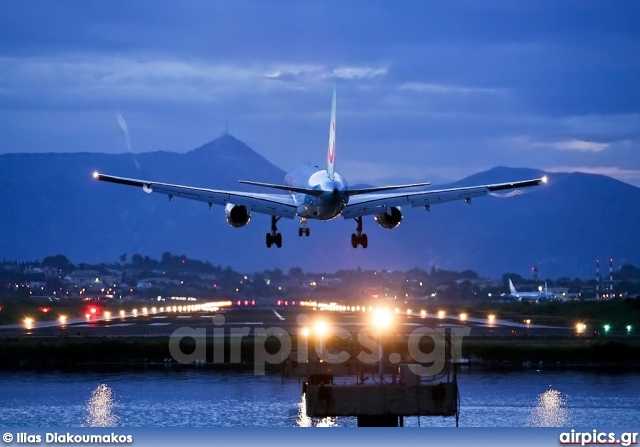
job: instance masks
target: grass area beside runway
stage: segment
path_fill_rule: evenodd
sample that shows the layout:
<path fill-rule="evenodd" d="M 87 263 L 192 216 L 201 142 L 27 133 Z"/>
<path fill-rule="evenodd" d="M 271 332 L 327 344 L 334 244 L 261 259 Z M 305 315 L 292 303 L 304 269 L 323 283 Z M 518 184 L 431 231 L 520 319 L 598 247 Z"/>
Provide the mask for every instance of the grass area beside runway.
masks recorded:
<path fill-rule="evenodd" d="M 486 318 L 492 313 L 498 319 L 522 323 L 526 320 L 530 320 L 532 324 L 573 328 L 579 323 L 585 324 L 587 331 L 597 330 L 603 333 L 605 325 L 609 325 L 610 330 L 626 330 L 628 325 L 633 329 L 640 328 L 640 299 L 615 299 L 606 301 L 580 301 L 536 303 L 508 302 L 476 301 L 467 301 L 456 303 L 443 303 L 442 308 L 450 315 L 458 315 L 463 312 L 471 317 Z M 430 313 L 437 312 L 438 304 L 434 304 L 428 308 Z"/>
<path fill-rule="evenodd" d="M 174 361 L 167 361 L 172 358 L 169 346 L 169 337 L 45 337 L 33 338 L 0 338 L 0 369 L 28 368 L 57 369 L 84 367 L 122 366 L 126 367 L 158 365 L 179 365 Z M 519 367 L 528 362 L 535 366 L 542 361 L 545 367 L 595 366 L 636 368 L 640 367 L 640 339 L 628 337 L 607 338 L 577 337 L 464 337 L 462 344 L 462 356 L 476 363 L 488 366 Z M 229 339 L 225 341 L 225 363 L 213 364 L 214 347 L 211 338 L 199 347 L 207 346 L 204 351 L 205 367 L 232 368 L 252 367 L 254 360 L 255 346 L 253 337 L 245 337 L 237 345 L 235 358 L 229 347 Z M 353 346 L 353 341 L 340 342 L 335 338 L 328 347 L 333 353 L 345 349 L 355 357 L 357 350 Z M 404 349 L 398 349 L 399 339 L 385 343 L 385 353 L 399 352 L 404 361 L 411 360 Z M 263 345 L 266 353 L 277 354 L 280 349 L 280 342 L 274 338 L 268 338 Z M 196 348 L 195 339 L 185 338 L 180 344 L 181 351 L 187 355 L 193 353 Z M 434 347 L 427 337 L 421 345 L 421 350 L 426 353 Z M 277 370 L 278 366 L 268 365 L 266 369 Z M 296 347 L 298 342 L 293 335 L 292 346 Z M 313 353 L 313 343 L 308 350 Z M 197 363 L 192 363 L 186 367 L 193 367 Z"/>
<path fill-rule="evenodd" d="M 486 365 L 519 366 L 529 361 L 534 366 L 541 362 L 547 367 L 556 366 L 588 365 L 630 367 L 640 367 L 640 340 L 636 338 L 620 337 L 614 338 L 602 337 L 598 338 L 590 337 L 466 337 L 462 343 L 463 357 L 478 361 Z"/>

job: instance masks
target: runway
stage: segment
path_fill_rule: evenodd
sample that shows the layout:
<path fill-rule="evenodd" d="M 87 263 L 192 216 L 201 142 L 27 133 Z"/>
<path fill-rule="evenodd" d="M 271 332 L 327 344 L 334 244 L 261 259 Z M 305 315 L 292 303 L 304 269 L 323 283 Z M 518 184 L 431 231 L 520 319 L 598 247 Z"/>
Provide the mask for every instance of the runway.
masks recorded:
<path fill-rule="evenodd" d="M 129 311 L 113 316 L 99 316 L 67 318 L 64 322 L 57 320 L 7 325 L 0 325 L 0 337 L 78 337 L 169 336 L 179 328 L 203 328 L 211 330 L 215 327 L 234 328 L 247 327 L 280 328 L 293 335 L 321 321 L 326 325 L 329 334 L 333 328 L 342 328 L 354 334 L 366 327 L 375 325 L 372 317 L 375 311 L 349 310 L 314 310 L 308 307 L 255 307 L 231 306 L 217 311 L 205 310 L 185 310 L 181 312 L 139 311 L 133 312 Z M 421 326 L 434 329 L 455 328 L 470 328 L 469 336 L 569 336 L 575 333 L 575 327 L 553 327 L 506 321 L 495 318 L 462 318 L 458 315 L 446 315 L 405 310 L 400 312 L 390 312 L 391 324 L 388 331 L 400 334 L 409 334 Z"/>

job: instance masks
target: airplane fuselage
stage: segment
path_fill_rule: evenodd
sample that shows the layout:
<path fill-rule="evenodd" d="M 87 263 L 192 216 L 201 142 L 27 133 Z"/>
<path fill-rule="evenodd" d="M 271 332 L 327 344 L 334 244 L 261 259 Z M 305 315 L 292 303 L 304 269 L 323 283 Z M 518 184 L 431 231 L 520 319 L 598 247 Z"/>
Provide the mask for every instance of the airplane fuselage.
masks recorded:
<path fill-rule="evenodd" d="M 329 177 L 327 171 L 315 166 L 309 164 L 299 166 L 287 174 L 285 178 L 285 184 L 289 186 L 320 191 L 319 195 L 314 195 L 299 193 L 291 193 L 297 206 L 296 212 L 298 216 L 305 218 L 323 220 L 330 220 L 339 216 L 345 208 L 348 203 L 348 197 L 346 193 L 348 186 L 346 181 L 335 171 L 333 179 Z"/>

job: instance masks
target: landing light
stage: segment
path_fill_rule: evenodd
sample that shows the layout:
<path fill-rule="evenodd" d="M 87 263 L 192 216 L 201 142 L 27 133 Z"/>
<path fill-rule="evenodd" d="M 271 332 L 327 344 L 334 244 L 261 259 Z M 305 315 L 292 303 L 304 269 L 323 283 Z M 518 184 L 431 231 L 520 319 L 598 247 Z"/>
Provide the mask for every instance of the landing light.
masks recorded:
<path fill-rule="evenodd" d="M 548 178 L 547 176 L 543 176 L 541 180 L 543 181 L 541 182 L 546 184 L 548 182 Z"/>
<path fill-rule="evenodd" d="M 93 176 L 94 179 L 97 179 L 99 177 L 99 173 L 96 171 L 94 171 Z"/>

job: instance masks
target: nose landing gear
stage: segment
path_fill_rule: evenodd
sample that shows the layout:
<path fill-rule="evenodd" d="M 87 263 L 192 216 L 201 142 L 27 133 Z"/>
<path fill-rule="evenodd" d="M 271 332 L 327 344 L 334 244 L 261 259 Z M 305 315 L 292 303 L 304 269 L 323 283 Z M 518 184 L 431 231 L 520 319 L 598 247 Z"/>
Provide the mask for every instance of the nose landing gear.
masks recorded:
<path fill-rule="evenodd" d="M 304 235 L 308 237 L 310 235 L 310 231 L 308 227 L 307 229 L 306 223 L 307 225 L 307 220 L 306 218 L 302 218 L 301 221 L 301 226 L 299 229 L 298 233 L 300 237 Z"/>

